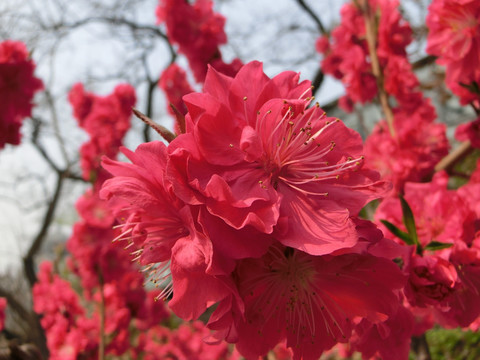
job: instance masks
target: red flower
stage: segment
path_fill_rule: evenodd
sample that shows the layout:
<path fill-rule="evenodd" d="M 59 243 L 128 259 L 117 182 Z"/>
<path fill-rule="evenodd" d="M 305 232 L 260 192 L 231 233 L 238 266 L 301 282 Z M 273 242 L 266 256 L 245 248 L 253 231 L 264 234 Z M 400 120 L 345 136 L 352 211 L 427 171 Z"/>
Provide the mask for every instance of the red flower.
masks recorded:
<path fill-rule="evenodd" d="M 228 276 L 234 265 L 231 258 L 215 261 L 212 240 L 204 234 L 202 226 L 197 221 L 199 214 L 195 208 L 191 208 L 175 197 L 169 183 L 165 180 L 166 156 L 166 146 L 159 141 L 140 145 L 135 153 L 124 149 L 124 154 L 131 160 L 132 164 L 116 162 L 109 159 L 104 159 L 103 165 L 114 177 L 106 181 L 101 191 L 101 196 L 106 199 L 120 200 L 129 205 L 116 215 L 124 218 L 123 233 L 117 238 L 134 242 L 139 263 L 150 268 L 153 280 L 166 287 L 160 296 L 165 297 L 173 293 L 173 297 L 169 304 L 176 314 L 185 319 L 196 319 L 210 306 L 231 294 Z M 171 273 L 172 279 L 171 283 L 167 279 Z M 254 249 L 262 246 L 253 244 Z"/>
<path fill-rule="evenodd" d="M 410 351 L 410 342 L 413 330 L 414 320 L 410 311 L 403 306 L 399 306 L 398 310 L 395 315 L 391 317 L 386 321 L 382 323 L 375 324 L 364 318 L 355 328 L 356 335 L 352 339 L 352 348 L 362 353 L 363 358 L 367 359 L 376 358 L 375 355 L 379 355 L 381 359 L 402 360 L 407 359 Z"/>
<path fill-rule="evenodd" d="M 297 248 L 313 254 L 326 254 L 338 249 L 352 246 L 358 241 L 354 223 L 350 220 L 368 201 L 379 196 L 384 189 L 384 183 L 378 181 L 378 173 L 362 168 L 363 158 L 361 137 L 355 132 L 345 127 L 338 119 L 328 118 L 318 106 L 307 108 L 310 100 L 310 82 L 298 83 L 299 75 L 292 72 L 285 72 L 270 80 L 264 73 L 260 63 L 252 62 L 243 67 L 233 80 L 210 69 L 206 79 L 204 93 L 188 94 L 184 99 L 189 110 L 187 117 L 187 133 L 179 136 L 168 147 L 167 177 L 171 181 L 175 194 L 188 204 L 205 206 L 208 211 L 236 229 L 244 229 L 248 224 L 265 233 L 275 232 L 277 239 L 285 245 Z"/>
<path fill-rule="evenodd" d="M 446 307 L 448 310 L 447 300 L 453 292 L 457 279 L 457 273 L 454 266 L 449 261 L 437 256 L 430 256 L 422 257 L 414 255 L 410 261 L 407 271 L 411 274 L 404 293 L 412 306 L 426 307 L 428 305 L 432 305 L 440 309 Z"/>
<path fill-rule="evenodd" d="M 32 102 L 34 94 L 43 88 L 43 82 L 34 76 L 35 64 L 29 55 L 25 43 L 8 40 L 0 43 L 0 96 L 2 105 L 0 111 L 0 150 L 8 143 L 16 145 L 20 143 L 20 129 L 23 119 L 30 116 L 33 106 Z"/>
<path fill-rule="evenodd" d="M 399 302 L 395 290 L 403 287 L 404 279 L 398 267 L 391 261 L 365 254 L 348 254 L 336 256 L 314 256 L 289 248 L 273 246 L 265 256 L 259 259 L 250 259 L 241 261 L 238 266 L 236 272 L 240 294 L 245 303 L 245 319 L 237 318 L 237 327 L 239 334 L 237 348 L 242 355 L 252 359 L 265 354 L 286 337 L 288 347 L 293 350 L 294 359 L 318 359 L 322 352 L 329 349 L 338 342 L 347 342 L 351 335 L 353 320 L 357 316 L 375 323 L 383 322 L 396 313 Z"/>

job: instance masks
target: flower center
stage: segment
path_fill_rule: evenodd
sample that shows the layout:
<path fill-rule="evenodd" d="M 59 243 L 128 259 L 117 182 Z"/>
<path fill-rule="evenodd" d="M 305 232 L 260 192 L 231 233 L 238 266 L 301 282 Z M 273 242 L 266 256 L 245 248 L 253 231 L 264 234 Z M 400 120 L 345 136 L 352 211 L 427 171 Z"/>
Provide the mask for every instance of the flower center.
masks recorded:
<path fill-rule="evenodd" d="M 337 144 L 332 137 L 336 134 L 332 130 L 337 126 L 342 126 L 339 119 L 328 121 L 323 111 L 319 107 L 317 103 L 314 107 L 304 110 L 310 99 L 305 102 L 295 105 L 295 109 L 287 102 L 283 102 L 283 108 L 275 113 L 269 110 L 263 114 L 258 114 L 257 129 L 263 141 L 264 155 L 261 161 L 261 165 L 270 179 L 270 183 L 276 190 L 280 183 L 293 189 L 309 195 L 328 195 L 327 193 L 311 189 L 310 184 L 322 181 L 337 181 L 344 172 L 355 170 L 362 164 L 363 156 L 356 158 L 348 157 L 331 156 Z M 334 163 L 330 163 L 332 159 Z"/>

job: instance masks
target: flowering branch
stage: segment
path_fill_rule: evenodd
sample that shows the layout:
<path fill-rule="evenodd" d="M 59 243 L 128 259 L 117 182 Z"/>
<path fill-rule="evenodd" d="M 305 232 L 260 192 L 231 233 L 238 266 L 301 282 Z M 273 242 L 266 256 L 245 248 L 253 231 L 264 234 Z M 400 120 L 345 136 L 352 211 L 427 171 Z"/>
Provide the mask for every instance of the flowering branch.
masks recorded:
<path fill-rule="evenodd" d="M 391 136 L 395 138 L 394 119 L 393 113 L 388 101 L 388 95 L 384 88 L 384 80 L 378 57 L 376 52 L 377 34 L 377 23 L 375 19 L 375 14 L 373 13 L 368 1 L 364 1 L 362 9 L 365 21 L 366 36 L 372 68 L 373 74 L 376 79 L 379 99 Z"/>

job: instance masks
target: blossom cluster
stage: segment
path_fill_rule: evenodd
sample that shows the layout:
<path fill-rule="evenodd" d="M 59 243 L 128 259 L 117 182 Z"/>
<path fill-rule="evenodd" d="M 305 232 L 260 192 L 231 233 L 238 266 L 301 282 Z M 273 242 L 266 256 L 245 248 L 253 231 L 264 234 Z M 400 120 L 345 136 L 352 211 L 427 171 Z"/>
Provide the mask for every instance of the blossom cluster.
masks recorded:
<path fill-rule="evenodd" d="M 83 84 L 77 83 L 72 88 L 69 94 L 69 100 L 73 107 L 75 117 L 80 127 L 86 131 L 90 137 L 89 141 L 84 143 L 80 149 L 82 173 L 85 180 L 90 181 L 96 181 L 97 177 L 102 178 L 103 174 L 102 169 L 99 165 L 101 156 L 105 155 L 113 157 L 117 154 L 119 146 L 121 146 L 123 138 L 130 126 L 131 107 L 136 103 L 135 90 L 129 84 L 118 85 L 110 96 L 101 97 L 97 96 L 84 90 Z"/>
<path fill-rule="evenodd" d="M 411 207 L 414 216 L 418 241 L 415 252 L 413 248 L 403 258 L 405 262 L 404 270 L 408 275 L 408 281 L 404 290 L 407 304 L 417 320 L 416 333 L 421 334 L 435 323 L 447 328 L 468 327 L 476 322 L 480 314 L 480 295 L 478 291 L 480 283 L 480 216 L 479 199 L 480 182 L 473 180 L 456 190 L 447 190 L 448 177 L 444 171 L 436 174 L 430 183 L 407 183 L 405 187 L 405 199 Z M 408 232 L 402 220 L 402 207 L 399 198 L 388 198 L 381 203 L 375 215 L 378 220 L 386 220 L 403 231 Z M 384 233 L 395 237 L 388 229 L 384 228 Z"/>
<path fill-rule="evenodd" d="M 0 150 L 7 144 L 19 145 L 20 141 L 20 129 L 24 118 L 31 116 L 34 94 L 43 88 L 43 82 L 34 76 L 35 64 L 29 54 L 25 44 L 18 41 L 7 40 L 0 43 L 0 96 L 2 105 L 0 109 Z"/>
<path fill-rule="evenodd" d="M 317 49 L 325 55 L 322 64 L 322 70 L 338 78 L 344 83 L 347 94 L 341 100 L 340 105 L 351 111 L 355 102 L 365 103 L 373 100 L 378 93 L 378 86 L 382 86 L 384 90 L 396 104 L 393 108 L 393 129 L 389 129 L 386 121 L 379 121 L 366 141 L 365 150 L 370 166 L 378 170 L 384 179 L 392 181 L 395 192 L 401 192 L 405 181 L 421 181 L 431 173 L 434 167 L 448 152 L 448 143 L 445 132 L 445 125 L 434 123 L 436 112 L 429 99 L 420 92 L 419 83 L 407 56 L 406 48 L 412 39 L 412 32 L 409 25 L 402 17 L 398 9 L 398 0 L 369 0 L 368 4 L 377 16 L 376 52 L 382 72 L 380 80 L 374 76 L 366 37 L 365 10 L 357 3 L 347 3 L 341 9 L 342 23 L 332 31 L 332 44 L 324 36 L 317 41 Z"/>
<path fill-rule="evenodd" d="M 433 0 L 429 7 L 429 13 L 426 20 L 426 24 L 429 29 L 426 52 L 438 56 L 437 63 L 446 67 L 446 84 L 459 98 L 461 103 L 465 105 L 472 103 L 480 109 L 480 40 L 479 36 L 480 28 L 480 2 L 473 0 Z"/>
<path fill-rule="evenodd" d="M 35 310 L 42 315 L 42 324 L 47 336 L 51 359 L 76 359 L 80 353 L 88 358 L 97 358 L 102 320 L 104 336 L 112 340 L 106 344 L 106 351 L 111 354 L 121 355 L 130 350 L 131 323 L 135 328 L 144 330 L 157 324 L 168 315 L 162 304 L 154 301 L 155 294 L 144 289 L 144 278 L 120 243 L 112 243 L 113 239 L 121 233 L 113 228 L 117 223 L 111 211 L 98 196 L 99 189 L 109 175 L 100 166 L 99 160 L 103 155 L 116 156 L 123 137 L 130 126 L 131 107 L 135 104 L 135 90 L 129 85 L 125 84 L 116 86 L 113 94 L 103 97 L 84 91 L 83 85 L 76 83 L 69 95 L 73 108 L 73 112 L 81 127 L 87 131 L 90 139 L 80 148 L 81 162 L 84 178 L 92 181 L 92 186 L 78 200 L 76 206 L 81 219 L 74 225 L 72 234 L 66 245 L 72 256 L 68 260 L 71 270 L 78 276 L 84 299 L 94 309 L 85 309 L 78 296 L 69 283 L 53 273 L 51 264 L 44 263 L 38 283 L 34 286 L 34 300 Z M 47 295 L 54 290 L 59 297 L 53 299 Z"/>
<path fill-rule="evenodd" d="M 234 75 L 238 70 L 243 63 L 238 59 L 233 60 L 231 64 L 228 64 L 223 61 L 219 46 L 227 42 L 227 38 L 223 28 L 226 19 L 221 15 L 213 12 L 213 2 L 210 0 L 197 0 L 191 5 L 187 1 L 165 0 L 160 0 L 156 12 L 158 23 L 165 23 L 169 40 L 173 43 L 179 46 L 179 53 L 185 55 L 188 61 L 197 82 L 203 82 L 207 71 L 207 65 L 210 64 L 219 71 L 228 75 Z"/>
<path fill-rule="evenodd" d="M 136 99 L 134 88 L 126 84 L 117 86 L 111 95 L 102 97 L 86 91 L 79 82 L 68 95 L 77 122 L 90 138 L 80 149 L 82 177 L 90 186 L 75 204 L 79 217 L 66 246 L 70 253 L 66 270 L 49 262 L 42 264 L 33 290 L 35 311 L 41 315 L 51 359 L 120 357 L 150 359 L 254 359 L 265 358 L 314 360 L 332 349 L 346 356 L 358 350 L 364 358 L 408 359 L 412 336 L 419 336 L 435 325 L 479 329 L 480 321 L 480 158 L 462 185 L 452 189 L 448 173 L 433 170 L 448 151 L 445 125 L 436 123 L 436 110 L 424 93 L 406 53 L 413 34 L 400 9 L 398 0 L 355 0 L 342 6 L 340 26 L 316 42 L 317 50 L 323 54 L 322 71 L 341 80 L 347 90 L 339 105 L 348 111 L 380 98 L 385 115 L 364 143 L 359 135 L 337 118 L 328 116 L 314 100 L 311 83 L 290 70 L 268 78 L 259 61 L 223 63 L 219 46 L 226 42 L 223 16 L 214 12 L 212 0 L 160 0 L 156 13 L 159 23 L 164 23 L 169 40 L 187 59 L 196 81 L 203 84 L 203 92 L 194 92 L 182 68 L 173 62 L 163 73 L 158 82 L 172 106 L 169 112 L 176 117 L 175 134 L 165 141 L 142 143 L 134 152 L 122 146 Z M 455 138 L 480 149 L 478 48 L 480 7 L 475 0 L 434 0 L 429 8 L 427 52 L 437 55 L 439 64 L 446 66 L 446 83 L 463 104 L 470 103 L 477 112 L 477 119 L 457 127 Z M 3 325 L 5 301 L 0 297 L 0 331 Z M 368 221 L 363 215 L 365 208 L 373 209 Z M 129 161 L 117 161 L 120 150 Z M 145 287 L 145 276 L 152 282 Z M 378 57 L 379 74 L 374 64 Z M 379 200 L 376 208 L 369 202 Z"/>
<path fill-rule="evenodd" d="M 209 65 L 228 76 L 234 76 L 242 66 L 242 62 L 237 58 L 230 64 L 223 62 L 219 45 L 226 43 L 227 39 L 224 29 L 225 19 L 221 14 L 213 12 L 211 0 L 198 0 L 193 4 L 181 1 L 161 0 L 156 12 L 159 23 L 165 23 L 169 40 L 179 46 L 179 52 L 186 56 L 197 82 L 203 83 Z M 176 134 L 184 132 L 183 117 L 187 111 L 186 107 L 182 100 L 183 96 L 194 91 L 188 82 L 186 73 L 177 63 L 171 63 L 162 73 L 159 80 L 159 86 L 165 94 L 169 103 L 168 112 L 176 118 L 175 129 Z"/>
<path fill-rule="evenodd" d="M 283 341 L 292 349 L 295 358 L 315 359 L 338 342 L 348 342 L 359 325 L 377 328 L 397 313 L 400 303 L 398 292 L 404 285 L 405 277 L 383 249 L 390 243 L 372 223 L 358 218 L 358 212 L 369 201 L 383 195 L 388 189 L 377 173 L 365 167 L 360 136 L 337 119 L 327 117 L 317 104 L 311 107 L 311 87 L 308 81 L 299 82 L 299 74 L 284 72 L 271 79 L 264 74 L 261 63 L 251 62 L 243 67 L 233 79 L 209 68 L 203 93 L 193 93 L 183 97 L 187 106 L 186 129 L 167 146 L 157 141 L 140 145 L 135 152 L 123 149 L 131 164 L 105 159 L 103 165 L 114 177 L 104 183 L 99 195 L 115 204 L 120 201 L 129 204 L 117 209 L 117 218 L 124 218 L 123 237 L 139 251 L 138 262 L 152 271 L 152 276 L 163 288 L 163 295 L 172 297 L 168 306 L 180 317 L 187 320 L 196 319 L 214 304 L 218 304 L 207 326 L 215 331 L 206 341 L 215 343 L 223 339 L 235 343 L 240 354 L 252 359 L 265 354 Z"/>

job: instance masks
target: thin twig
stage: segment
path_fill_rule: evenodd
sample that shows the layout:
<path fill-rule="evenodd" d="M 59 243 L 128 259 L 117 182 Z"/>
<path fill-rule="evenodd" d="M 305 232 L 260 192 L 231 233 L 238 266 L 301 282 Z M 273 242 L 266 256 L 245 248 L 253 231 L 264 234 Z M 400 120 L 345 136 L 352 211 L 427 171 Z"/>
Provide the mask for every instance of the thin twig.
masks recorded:
<path fill-rule="evenodd" d="M 60 150 L 64 159 L 66 168 L 68 168 L 71 166 L 69 158 L 66 149 L 65 142 L 61 135 L 60 131 L 59 122 L 56 109 L 55 110 L 55 105 L 53 97 L 50 91 L 47 88 L 44 92 L 49 106 L 51 115 L 54 132 L 56 138 L 59 144 Z M 56 67 L 52 66 L 51 68 L 53 69 Z"/>
<path fill-rule="evenodd" d="M 116 25 L 123 25 L 129 27 L 133 31 L 140 31 L 149 32 L 154 35 L 160 37 L 165 41 L 167 45 L 172 58 L 175 59 L 177 55 L 166 34 L 163 33 L 158 26 L 151 25 L 147 24 L 139 24 L 127 19 L 119 17 L 97 16 L 99 17 L 91 17 L 83 19 L 73 23 L 59 23 L 52 26 L 51 28 L 53 31 L 57 31 L 65 29 L 72 29 L 77 28 L 90 23 L 99 22 L 108 23 Z"/>
<path fill-rule="evenodd" d="M 323 24 L 320 19 L 313 11 L 305 2 L 304 0 L 297 0 L 298 4 L 307 12 L 315 23 L 316 23 L 317 27 L 322 35 L 324 35 L 326 34 L 326 30 Z"/>
<path fill-rule="evenodd" d="M 471 145 L 470 141 L 465 141 L 436 164 L 435 168 L 435 172 L 444 170 L 448 170 L 453 167 L 456 163 L 470 153 L 473 149 Z"/>
<path fill-rule="evenodd" d="M 418 360 L 431 360 L 431 356 L 428 343 L 425 334 L 424 334 L 420 336 L 416 336 L 412 337 L 411 347 L 413 351 L 416 355 Z"/>
<path fill-rule="evenodd" d="M 372 68 L 372 71 L 376 79 L 379 100 L 386 120 L 389 131 L 392 137 L 395 137 L 394 118 L 392 110 L 388 100 L 388 95 L 385 90 L 384 85 L 384 80 L 382 71 L 376 50 L 377 44 L 377 25 L 375 15 L 372 11 L 368 1 L 364 1 L 362 8 L 365 24 L 366 36 Z"/>
<path fill-rule="evenodd" d="M 176 136 L 166 128 L 163 126 L 156 123 L 148 117 L 146 116 L 138 110 L 134 108 L 132 108 L 133 113 L 141 120 L 146 124 L 152 128 L 168 142 L 170 143 Z"/>
<path fill-rule="evenodd" d="M 157 81 L 153 81 L 149 79 L 147 91 L 146 102 L 146 117 L 151 118 L 153 114 L 153 95 L 158 83 L 158 79 Z M 143 132 L 144 137 L 144 141 L 147 142 L 151 141 L 149 130 L 150 126 L 147 122 L 145 125 Z"/>

